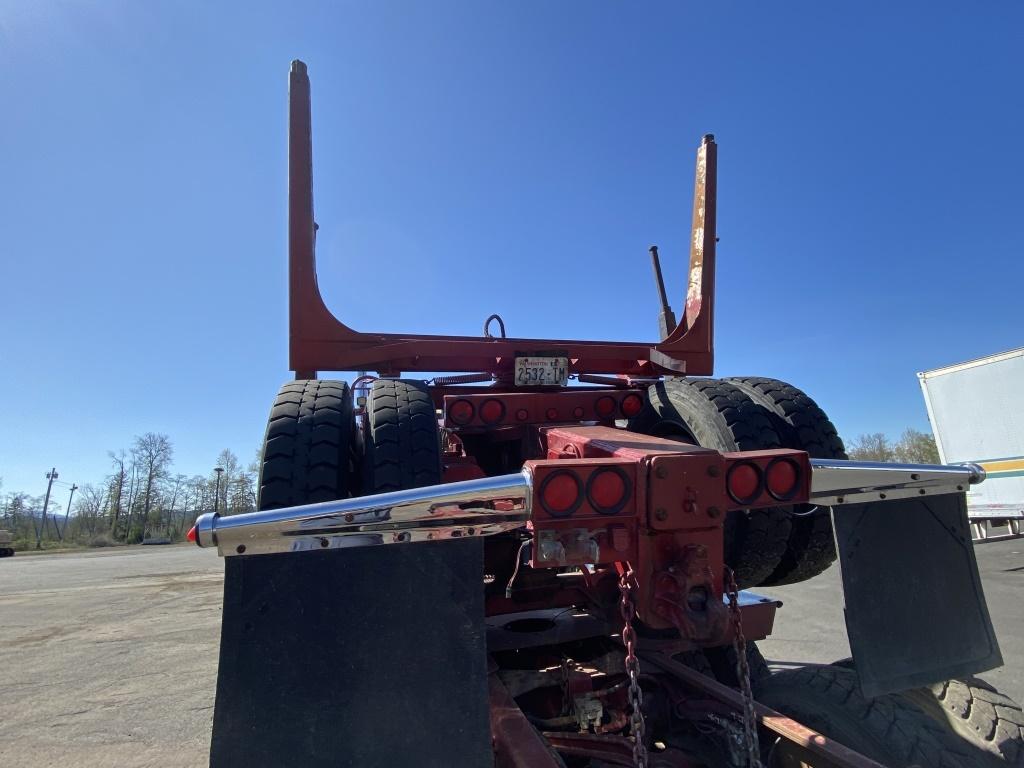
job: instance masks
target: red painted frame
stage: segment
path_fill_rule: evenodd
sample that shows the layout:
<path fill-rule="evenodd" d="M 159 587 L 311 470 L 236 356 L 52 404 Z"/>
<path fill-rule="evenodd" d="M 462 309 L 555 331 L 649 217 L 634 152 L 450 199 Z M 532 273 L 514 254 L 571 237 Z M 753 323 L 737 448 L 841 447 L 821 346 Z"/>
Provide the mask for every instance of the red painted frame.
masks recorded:
<path fill-rule="evenodd" d="M 304 62 L 292 61 L 289 83 L 289 276 L 290 366 L 298 379 L 315 378 L 318 371 L 376 371 L 381 375 L 396 376 L 405 371 L 510 373 L 516 356 L 544 352 L 570 358 L 570 373 L 606 373 L 643 376 L 668 374 L 711 375 L 713 366 L 713 316 L 715 261 L 717 147 L 712 136 L 706 136 L 697 152 L 697 160 L 687 294 L 682 321 L 664 341 L 645 343 L 369 333 L 355 331 L 334 317 L 324 303 L 317 284 L 315 260 L 315 225 L 313 208 L 310 82 Z"/>

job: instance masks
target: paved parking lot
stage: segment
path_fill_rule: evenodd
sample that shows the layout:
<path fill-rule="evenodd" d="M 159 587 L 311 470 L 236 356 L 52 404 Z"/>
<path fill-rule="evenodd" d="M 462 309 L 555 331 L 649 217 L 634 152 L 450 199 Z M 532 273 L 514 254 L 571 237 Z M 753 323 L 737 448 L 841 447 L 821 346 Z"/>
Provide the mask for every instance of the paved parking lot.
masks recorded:
<path fill-rule="evenodd" d="M 206 765 L 214 694 L 219 633 L 222 563 L 213 551 L 177 546 L 55 555 L 21 556 L 0 561 L 0 765 L 33 768 L 45 766 L 199 766 Z M 848 655 L 836 569 L 808 583 L 767 592 L 784 600 L 774 635 L 760 646 L 769 660 L 781 662 L 829 662 Z M 1024 540 L 983 544 L 977 549 L 989 604 L 1007 665 L 984 676 L 1015 699 L 1024 699 L 1024 618 L 1020 598 L 1024 574 Z"/>

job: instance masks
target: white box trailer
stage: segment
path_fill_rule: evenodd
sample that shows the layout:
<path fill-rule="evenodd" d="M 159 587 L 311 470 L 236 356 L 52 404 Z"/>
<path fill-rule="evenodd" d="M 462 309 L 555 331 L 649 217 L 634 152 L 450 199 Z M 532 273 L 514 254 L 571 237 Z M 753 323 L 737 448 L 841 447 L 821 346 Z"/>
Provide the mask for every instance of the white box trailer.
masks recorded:
<path fill-rule="evenodd" d="M 986 482 L 972 487 L 967 493 L 968 507 L 975 538 L 987 538 L 990 527 L 1004 529 L 1008 524 L 1010 534 L 1020 535 L 1021 521 L 1024 517 L 1024 348 L 1022 348 L 929 371 L 918 373 L 920 383 L 941 460 L 945 463 L 973 462 L 981 465 L 987 472 Z"/>

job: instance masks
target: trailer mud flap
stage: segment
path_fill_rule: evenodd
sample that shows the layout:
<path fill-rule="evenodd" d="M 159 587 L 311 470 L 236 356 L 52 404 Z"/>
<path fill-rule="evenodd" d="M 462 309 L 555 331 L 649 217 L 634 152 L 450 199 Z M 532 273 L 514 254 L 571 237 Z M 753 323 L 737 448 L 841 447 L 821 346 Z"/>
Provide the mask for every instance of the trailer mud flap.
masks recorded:
<path fill-rule="evenodd" d="M 480 540 L 328 550 L 324 552 L 227 557 L 219 669 L 210 762 L 212 768 L 276 766 L 471 766 L 492 766 L 483 599 L 483 555 Z"/>
<path fill-rule="evenodd" d="M 863 693 L 867 698 L 995 668 L 1003 663 L 984 597 L 967 519 L 965 494 L 955 493 L 928 497 L 845 505 L 832 510 L 845 596 L 845 616 L 850 644 Z"/>

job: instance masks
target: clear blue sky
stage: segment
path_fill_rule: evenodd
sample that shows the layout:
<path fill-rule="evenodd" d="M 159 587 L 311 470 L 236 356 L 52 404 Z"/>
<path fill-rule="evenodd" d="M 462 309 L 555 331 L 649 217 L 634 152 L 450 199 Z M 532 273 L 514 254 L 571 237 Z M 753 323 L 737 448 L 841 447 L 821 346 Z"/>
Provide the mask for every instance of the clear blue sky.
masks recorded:
<path fill-rule="evenodd" d="M 106 450 L 129 446 L 135 433 L 165 431 L 174 440 L 178 471 L 206 473 L 224 446 L 248 461 L 261 440 L 269 404 L 286 371 L 286 85 L 289 60 L 304 58 L 312 74 L 320 280 L 328 304 L 361 330 L 477 333 L 486 314 L 501 312 L 512 334 L 637 340 L 655 337 L 657 306 L 646 246 L 660 244 L 675 309 L 681 309 L 695 147 L 709 131 L 720 141 L 717 373 L 779 376 L 805 388 L 835 419 L 843 435 L 928 427 L 915 372 L 1023 344 L 1024 5 L 1005 3 L 669 3 L 646 5 L 571 2 L 302 4 L 0 0 L 0 474 L 6 491 L 43 492 L 49 466 L 70 482 L 96 482 L 108 469 Z M 450 292 L 453 274 L 466 292 Z"/>

